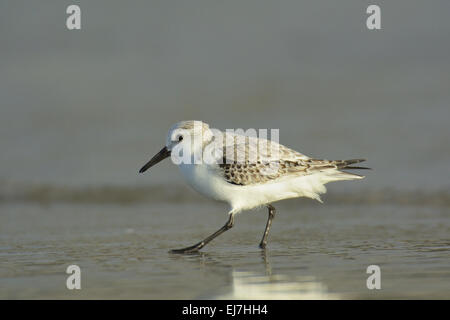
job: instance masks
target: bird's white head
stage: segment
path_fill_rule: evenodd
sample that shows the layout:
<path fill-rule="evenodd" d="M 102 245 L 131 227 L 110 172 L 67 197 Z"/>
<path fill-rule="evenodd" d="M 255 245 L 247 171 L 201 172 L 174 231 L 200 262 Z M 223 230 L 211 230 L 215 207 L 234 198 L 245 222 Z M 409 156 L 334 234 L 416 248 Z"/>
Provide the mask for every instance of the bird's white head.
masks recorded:
<path fill-rule="evenodd" d="M 175 124 L 170 128 L 166 140 L 166 147 L 170 152 L 177 146 L 182 146 L 189 150 L 198 146 L 202 148 L 204 144 L 209 142 L 212 137 L 212 133 L 209 127 L 209 125 L 201 121 L 195 120 L 191 120 L 187 121 L 182 121 Z"/>
<path fill-rule="evenodd" d="M 182 150 L 184 154 L 192 155 L 204 147 L 204 145 L 210 142 L 213 137 L 213 133 L 209 127 L 209 125 L 201 121 L 193 120 L 189 120 L 187 121 L 182 121 L 175 124 L 170 128 L 167 137 L 165 146 L 148 162 L 141 168 L 139 172 L 142 173 L 164 159 L 170 156 L 173 151 Z"/>

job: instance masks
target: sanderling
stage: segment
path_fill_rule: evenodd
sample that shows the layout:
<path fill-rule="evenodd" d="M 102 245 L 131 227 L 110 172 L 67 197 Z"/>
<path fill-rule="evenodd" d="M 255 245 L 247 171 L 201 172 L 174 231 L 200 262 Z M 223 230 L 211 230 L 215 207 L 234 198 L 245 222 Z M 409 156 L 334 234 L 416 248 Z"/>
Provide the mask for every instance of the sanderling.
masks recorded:
<path fill-rule="evenodd" d="M 216 237 L 233 227 L 235 214 L 242 211 L 264 206 L 268 207 L 268 218 L 259 248 L 266 248 L 269 231 L 276 211 L 272 203 L 286 199 L 300 197 L 308 197 L 322 202 L 319 195 L 326 192 L 325 184 L 332 181 L 362 179 L 364 176 L 342 171 L 344 169 L 369 169 L 365 167 L 351 166 L 366 159 L 334 160 L 325 160 L 313 159 L 273 141 L 256 137 L 250 137 L 210 128 L 208 124 L 198 121 L 181 121 L 170 128 L 167 137 L 165 146 L 139 170 L 140 174 L 170 155 L 175 164 L 179 167 L 182 174 L 187 181 L 195 190 L 208 197 L 228 203 L 230 207 L 229 218 L 223 227 L 203 240 L 189 247 L 172 250 L 173 253 L 182 253 L 195 252 L 199 250 Z"/>

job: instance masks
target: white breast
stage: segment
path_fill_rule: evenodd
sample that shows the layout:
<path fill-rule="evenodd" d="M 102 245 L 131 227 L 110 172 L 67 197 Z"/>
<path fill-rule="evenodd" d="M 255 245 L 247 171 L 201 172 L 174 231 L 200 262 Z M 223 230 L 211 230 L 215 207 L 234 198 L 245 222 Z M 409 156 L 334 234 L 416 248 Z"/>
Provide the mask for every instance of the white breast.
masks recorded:
<path fill-rule="evenodd" d="M 208 197 L 218 200 L 229 202 L 228 197 L 223 193 L 225 192 L 224 188 L 227 183 L 213 172 L 209 166 L 203 164 L 199 165 L 191 164 L 181 164 L 177 167 L 179 167 L 182 174 L 190 186 L 191 186 L 198 192 Z"/>

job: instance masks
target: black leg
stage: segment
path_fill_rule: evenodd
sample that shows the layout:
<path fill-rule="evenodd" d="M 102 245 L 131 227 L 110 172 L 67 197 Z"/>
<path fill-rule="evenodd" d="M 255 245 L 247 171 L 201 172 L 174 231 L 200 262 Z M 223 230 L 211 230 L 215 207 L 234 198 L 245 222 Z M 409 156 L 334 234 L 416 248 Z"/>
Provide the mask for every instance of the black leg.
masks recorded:
<path fill-rule="evenodd" d="M 189 253 L 196 252 L 203 248 L 204 246 L 224 232 L 228 230 L 233 227 L 234 223 L 234 218 L 233 214 L 230 214 L 229 218 L 225 225 L 222 227 L 217 231 L 200 242 L 192 246 L 180 249 L 176 249 L 169 251 L 172 253 Z"/>
<path fill-rule="evenodd" d="M 266 224 L 265 231 L 263 235 L 262 239 L 259 245 L 260 248 L 262 249 L 266 248 L 268 235 L 272 222 L 272 221 L 275 216 L 275 209 L 271 204 L 267 205 L 268 209 L 268 219 Z"/>

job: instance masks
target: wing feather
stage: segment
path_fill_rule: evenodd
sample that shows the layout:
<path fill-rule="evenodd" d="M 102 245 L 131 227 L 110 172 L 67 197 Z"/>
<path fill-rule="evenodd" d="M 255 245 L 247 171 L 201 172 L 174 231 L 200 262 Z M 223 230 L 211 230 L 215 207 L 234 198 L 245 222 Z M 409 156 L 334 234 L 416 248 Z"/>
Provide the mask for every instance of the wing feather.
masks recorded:
<path fill-rule="evenodd" d="M 362 169 L 366 167 L 352 167 L 349 165 L 365 161 L 365 159 L 335 160 L 323 160 L 310 158 L 294 150 L 272 141 L 250 137 L 243 136 L 237 137 L 234 135 L 232 140 L 228 140 L 224 145 L 222 152 L 223 156 L 217 167 L 219 172 L 228 183 L 239 185 L 247 185 L 265 183 L 291 176 L 305 176 L 328 170 L 337 171 L 341 169 Z"/>

